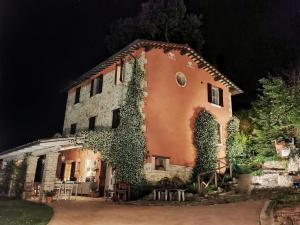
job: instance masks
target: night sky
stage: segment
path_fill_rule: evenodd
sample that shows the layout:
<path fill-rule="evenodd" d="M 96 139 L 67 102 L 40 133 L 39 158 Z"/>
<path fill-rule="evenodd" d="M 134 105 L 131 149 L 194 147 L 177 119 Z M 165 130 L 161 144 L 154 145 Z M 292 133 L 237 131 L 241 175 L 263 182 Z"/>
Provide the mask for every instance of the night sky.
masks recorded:
<path fill-rule="evenodd" d="M 0 0 L 0 151 L 41 138 L 50 137 L 62 131 L 66 97 L 65 87 L 73 80 L 109 56 L 103 41 L 111 22 L 122 17 L 134 16 L 139 12 L 141 0 L 62 0 L 58 1 L 48 0 Z M 257 93 L 257 81 L 269 72 L 274 73 L 280 69 L 299 64 L 300 54 L 300 0 L 291 0 L 185 0 L 189 12 L 202 13 L 204 17 L 203 33 L 206 41 L 202 54 L 210 62 L 216 66 L 244 90 L 245 94 L 234 98 L 234 110 L 249 106 L 249 102 L 254 99 Z"/>

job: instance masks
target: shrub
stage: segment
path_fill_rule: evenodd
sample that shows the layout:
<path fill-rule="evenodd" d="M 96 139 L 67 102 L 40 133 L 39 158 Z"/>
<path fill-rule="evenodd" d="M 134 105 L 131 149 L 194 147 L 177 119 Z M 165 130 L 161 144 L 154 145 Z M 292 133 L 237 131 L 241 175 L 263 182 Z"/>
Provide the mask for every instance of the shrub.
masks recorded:
<path fill-rule="evenodd" d="M 14 189 L 16 199 L 21 199 L 24 191 L 24 187 L 25 183 L 27 168 L 27 156 L 25 156 L 21 163 L 15 167 L 16 172 L 16 176 L 15 178 L 13 187 Z"/>
<path fill-rule="evenodd" d="M 149 194 L 153 191 L 153 186 L 145 181 L 144 181 L 139 184 L 134 184 L 130 186 L 131 190 L 131 200 L 135 200 L 140 199 Z"/>
<path fill-rule="evenodd" d="M 218 138 L 217 133 L 217 123 L 213 115 L 207 111 L 203 111 L 198 114 L 195 120 L 195 124 L 193 137 L 193 141 L 197 151 L 196 159 L 195 160 L 195 164 L 192 175 L 191 180 L 194 181 L 196 180 L 199 173 L 204 172 L 210 171 L 215 169 L 217 160 L 217 142 Z"/>
<path fill-rule="evenodd" d="M 15 169 L 15 163 L 12 159 L 11 161 L 8 161 L 6 166 L 4 170 L 3 177 L 0 187 L 0 193 L 8 194 L 10 187 L 11 182 Z"/>

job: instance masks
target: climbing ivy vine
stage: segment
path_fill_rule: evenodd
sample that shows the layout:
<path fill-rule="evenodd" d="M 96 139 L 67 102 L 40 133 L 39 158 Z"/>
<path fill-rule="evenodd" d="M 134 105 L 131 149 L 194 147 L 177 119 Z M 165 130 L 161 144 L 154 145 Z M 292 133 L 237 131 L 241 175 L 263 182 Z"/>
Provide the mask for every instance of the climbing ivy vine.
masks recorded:
<path fill-rule="evenodd" d="M 227 131 L 226 150 L 227 158 L 230 163 L 235 163 L 237 157 L 241 156 L 244 150 L 243 143 L 242 139 L 241 141 L 241 136 L 239 132 L 240 121 L 239 120 L 237 117 L 234 117 L 228 122 L 227 127 Z"/>
<path fill-rule="evenodd" d="M 10 188 L 11 180 L 12 180 L 16 165 L 14 160 L 9 160 L 11 161 L 8 161 L 3 173 L 3 176 L 0 187 L 0 193 L 8 194 Z"/>
<path fill-rule="evenodd" d="M 142 83 L 144 79 L 144 73 L 139 63 L 139 60 L 135 60 L 133 67 L 133 71 L 132 78 L 128 84 L 128 88 L 125 100 L 120 109 L 120 125 L 115 129 L 103 127 L 95 131 L 87 131 L 82 133 L 84 141 L 84 146 L 100 152 L 103 157 L 116 168 L 116 181 L 126 181 L 132 184 L 140 183 L 143 177 L 143 166 L 146 150 L 144 133 L 142 128 L 143 124 L 142 110 L 141 106 L 144 94 Z"/>
<path fill-rule="evenodd" d="M 195 165 L 193 169 L 192 177 L 192 181 L 196 181 L 198 173 L 206 172 L 212 170 L 216 167 L 217 157 L 217 142 L 218 138 L 217 131 L 217 123 L 214 116 L 209 112 L 204 110 L 198 114 L 195 120 L 193 135 L 193 142 L 196 148 L 197 152 L 196 151 Z"/>
<path fill-rule="evenodd" d="M 26 176 L 27 168 L 27 155 L 25 155 L 25 156 L 21 163 L 15 166 L 15 172 L 16 174 L 13 185 L 13 189 L 15 194 L 16 199 L 22 199 L 22 197 L 24 190 Z"/>

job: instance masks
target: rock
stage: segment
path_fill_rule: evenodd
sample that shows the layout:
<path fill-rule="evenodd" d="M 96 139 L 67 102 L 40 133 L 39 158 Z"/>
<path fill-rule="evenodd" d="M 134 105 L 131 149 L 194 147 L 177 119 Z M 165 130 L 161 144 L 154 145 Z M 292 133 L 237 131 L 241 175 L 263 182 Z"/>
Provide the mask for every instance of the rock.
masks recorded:
<path fill-rule="evenodd" d="M 222 193 L 224 190 L 220 187 L 219 186 L 217 192 L 220 193 Z"/>
<path fill-rule="evenodd" d="M 151 201 L 155 198 L 153 198 L 153 193 L 150 193 L 150 194 L 143 197 L 143 200 Z"/>
<path fill-rule="evenodd" d="M 300 158 L 297 156 L 294 157 L 289 159 L 288 166 L 288 172 L 296 172 L 300 171 Z"/>
<path fill-rule="evenodd" d="M 279 176 L 278 177 L 278 186 L 283 187 L 291 187 L 293 183 L 292 178 L 291 176 L 285 175 L 281 175 Z"/>

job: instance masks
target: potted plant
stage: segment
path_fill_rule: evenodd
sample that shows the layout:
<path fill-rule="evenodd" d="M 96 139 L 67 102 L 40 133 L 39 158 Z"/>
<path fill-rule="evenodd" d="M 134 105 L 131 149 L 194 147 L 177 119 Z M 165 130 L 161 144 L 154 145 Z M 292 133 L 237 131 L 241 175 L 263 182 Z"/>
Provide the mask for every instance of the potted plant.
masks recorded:
<path fill-rule="evenodd" d="M 53 199 L 54 195 L 55 197 L 56 192 L 53 190 L 49 191 L 45 191 L 44 194 L 45 192 L 46 202 L 48 204 L 52 203 Z"/>
<path fill-rule="evenodd" d="M 93 181 L 90 183 L 91 197 L 96 197 L 97 186 L 96 182 Z"/>

